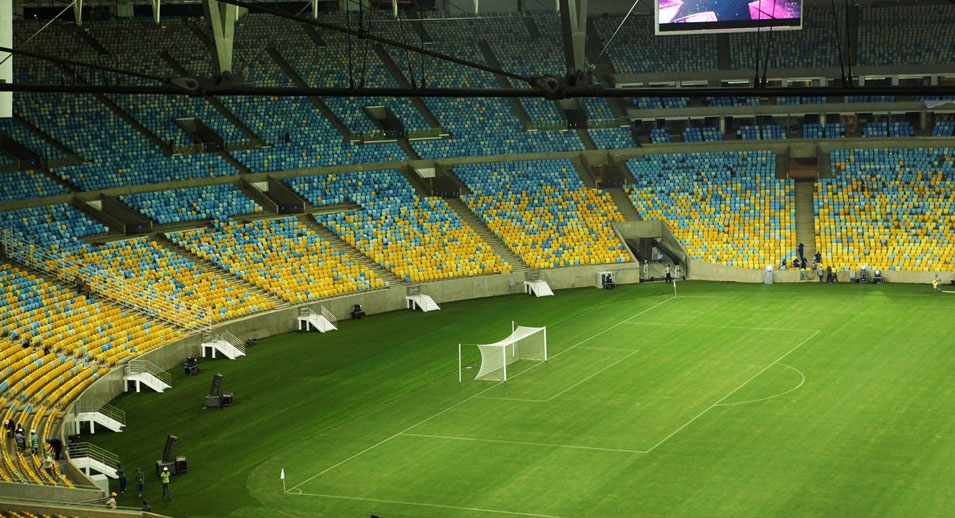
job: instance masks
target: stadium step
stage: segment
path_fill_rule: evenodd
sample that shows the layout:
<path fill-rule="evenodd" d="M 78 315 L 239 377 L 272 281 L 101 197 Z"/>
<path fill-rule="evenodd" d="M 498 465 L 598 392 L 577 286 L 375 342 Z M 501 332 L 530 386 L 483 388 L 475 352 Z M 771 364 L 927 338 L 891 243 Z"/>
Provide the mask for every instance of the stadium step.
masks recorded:
<path fill-rule="evenodd" d="M 258 135 L 247 125 L 234 114 L 214 96 L 207 96 L 203 98 L 227 120 L 243 133 L 249 139 L 255 142 L 264 143 L 263 139 Z M 164 51 L 160 53 L 161 58 L 173 69 L 185 77 L 194 77 L 197 75 L 188 70 L 183 66 L 171 55 L 168 52 Z"/>
<path fill-rule="evenodd" d="M 401 88 L 412 88 L 414 87 L 386 50 L 379 44 L 374 44 L 373 49 L 385 66 L 390 72 Z M 410 97 L 409 99 L 416 108 L 419 113 L 432 128 L 440 128 L 441 124 L 435 116 L 420 97 Z"/>
<path fill-rule="evenodd" d="M 490 245 L 494 252 L 504 259 L 504 261 L 511 265 L 514 272 L 530 271 L 532 269 L 516 254 L 495 234 L 486 225 L 479 217 L 470 210 L 464 202 L 458 199 L 449 199 L 447 201 L 450 207 L 456 212 L 463 222 L 467 225 L 486 242 Z"/>
<path fill-rule="evenodd" d="M 73 156 L 80 160 L 81 158 L 77 153 L 67 147 L 51 135 L 32 123 L 17 112 L 13 112 L 13 120 L 30 131 L 42 140 L 48 143 L 66 155 Z"/>
<path fill-rule="evenodd" d="M 627 194 L 623 188 L 616 187 L 605 189 L 610 195 L 623 217 L 625 221 L 640 221 L 641 219 L 634 207 Z"/>
<path fill-rule="evenodd" d="M 595 188 L 597 187 L 596 182 L 592 173 L 588 166 L 584 162 L 580 155 L 570 157 L 571 164 L 572 162 L 578 175 L 583 183 L 586 187 Z M 586 130 L 577 130 L 583 132 L 586 136 Z"/>
<path fill-rule="evenodd" d="M 230 272 L 195 254 L 191 251 L 173 242 L 163 234 L 157 233 L 152 236 L 153 240 L 162 247 L 175 254 L 180 255 L 201 266 L 208 271 L 214 272 L 227 278 L 231 281 L 247 289 L 264 297 L 273 302 L 279 307 L 287 305 L 286 301 L 265 290 Z"/>
<path fill-rule="evenodd" d="M 526 129 L 531 127 L 532 123 L 530 118 L 523 106 L 517 98 L 513 97 L 507 97 L 508 101 L 522 125 Z M 498 69 L 502 69 L 500 63 L 492 49 L 486 40 L 482 40 L 478 42 L 480 50 L 488 65 Z M 506 89 L 513 88 L 509 79 L 501 75 L 495 74 L 497 80 L 500 87 Z"/>
<path fill-rule="evenodd" d="M 151 141 L 155 145 L 167 156 L 172 155 L 173 149 L 165 142 L 150 130 L 108 97 L 104 93 L 92 94 L 111 111 L 135 130 Z M 62 64 L 57 64 L 58 68 L 69 77 L 80 84 L 89 84 L 86 80 L 69 67 Z"/>
<path fill-rule="evenodd" d="M 299 215 L 298 220 L 314 231 L 325 240 L 329 242 L 337 248 L 347 253 L 360 264 L 370 270 L 383 279 L 393 284 L 401 284 L 403 281 L 393 273 L 380 265 L 356 248 L 342 239 L 336 234 L 317 222 L 311 215 Z"/>
<path fill-rule="evenodd" d="M 797 243 L 803 243 L 805 246 L 804 253 L 811 264 L 816 250 L 814 220 L 814 211 L 813 196 L 815 187 L 815 183 L 813 179 L 797 179 L 795 182 L 795 219 Z"/>
<path fill-rule="evenodd" d="M 277 48 L 270 44 L 266 50 L 273 60 L 299 88 L 306 88 L 309 86 L 293 65 L 288 62 Z M 332 125 L 344 138 L 348 139 L 350 136 L 350 132 L 347 127 L 339 117 L 332 112 L 332 111 L 320 97 L 313 96 L 309 96 L 308 99 L 316 108 Z"/>
<path fill-rule="evenodd" d="M 615 68 L 607 53 L 602 53 L 604 45 L 599 36 L 593 17 L 588 17 L 587 22 L 587 39 L 585 47 L 585 51 L 590 62 L 594 64 L 594 72 L 599 82 L 604 85 L 614 85 L 613 78 L 616 72 Z M 615 97 L 605 98 L 610 105 L 614 118 L 627 118 L 626 105 L 622 98 Z"/>
<path fill-rule="evenodd" d="M 577 128 L 576 131 L 579 137 L 583 144 L 585 149 L 589 150 L 593 150 L 597 149 L 596 145 L 590 136 L 586 128 Z"/>

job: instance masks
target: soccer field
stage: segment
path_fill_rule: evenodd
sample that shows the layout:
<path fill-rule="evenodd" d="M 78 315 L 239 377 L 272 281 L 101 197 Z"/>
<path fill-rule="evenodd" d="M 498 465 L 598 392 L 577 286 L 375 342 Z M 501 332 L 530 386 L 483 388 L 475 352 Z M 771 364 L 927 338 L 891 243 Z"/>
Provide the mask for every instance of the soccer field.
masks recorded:
<path fill-rule="evenodd" d="M 680 284 L 678 297 L 664 284 L 564 291 L 544 300 L 519 295 L 446 304 L 436 313 L 395 312 L 342 323 L 339 331 L 325 335 L 296 333 L 265 339 L 244 359 L 204 361 L 200 377 L 174 376 L 174 388 L 165 394 L 130 394 L 113 402 L 128 412 L 126 432 L 85 437 L 120 455 L 130 473 L 139 465 L 150 474 L 167 433 L 180 437 L 179 454 L 189 456 L 190 472 L 173 480 L 173 501 L 161 502 L 158 480 L 148 475 L 146 496 L 158 512 L 178 517 L 235 516 L 431 518 L 674 516 L 900 516 L 950 516 L 955 498 L 955 326 L 952 321 L 955 298 L 924 286 L 750 285 L 690 282 Z M 457 382 L 457 343 L 493 342 L 510 334 L 512 320 L 522 325 L 547 326 L 549 361 L 513 363 L 506 383 L 473 380 L 480 358 L 477 348 L 464 348 L 464 383 Z M 220 410 L 200 409 L 213 372 L 223 372 L 227 391 L 235 392 L 236 406 Z M 119 504 L 136 505 L 135 492 L 126 492 Z"/>

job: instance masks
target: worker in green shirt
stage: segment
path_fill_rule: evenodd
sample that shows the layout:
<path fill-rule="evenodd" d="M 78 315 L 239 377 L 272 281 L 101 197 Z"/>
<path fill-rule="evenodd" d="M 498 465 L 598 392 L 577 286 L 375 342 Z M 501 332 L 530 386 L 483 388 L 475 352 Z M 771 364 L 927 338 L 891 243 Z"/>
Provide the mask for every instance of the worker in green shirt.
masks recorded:
<path fill-rule="evenodd" d="M 171 495 L 170 482 L 171 475 L 168 469 L 168 467 L 164 467 L 160 475 L 162 484 L 162 491 L 163 497 L 167 499 L 171 499 Z"/>
<path fill-rule="evenodd" d="M 142 497 L 144 486 L 144 474 L 139 466 L 137 468 L 134 477 L 135 482 L 137 491 L 137 495 L 140 499 Z"/>

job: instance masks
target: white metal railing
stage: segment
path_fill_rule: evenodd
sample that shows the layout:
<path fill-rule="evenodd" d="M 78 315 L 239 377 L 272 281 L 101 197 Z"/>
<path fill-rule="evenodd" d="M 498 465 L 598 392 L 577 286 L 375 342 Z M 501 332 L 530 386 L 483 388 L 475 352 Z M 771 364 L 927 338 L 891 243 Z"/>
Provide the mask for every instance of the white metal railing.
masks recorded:
<path fill-rule="evenodd" d="M 120 305 L 141 311 L 157 319 L 192 332 L 196 332 L 211 329 L 211 313 L 204 308 L 180 301 L 172 297 L 159 294 L 153 290 L 146 290 L 141 286 L 133 286 L 120 277 L 98 266 L 80 265 L 70 259 L 51 255 L 45 250 L 9 229 L 3 229 L 0 238 L 5 255 L 25 265 L 55 277 L 67 283 L 72 283 L 81 280 L 90 291 L 106 298 Z"/>
<path fill-rule="evenodd" d="M 325 307 L 321 305 L 321 315 L 333 325 L 337 323 L 337 320 L 334 314 Z"/>
<path fill-rule="evenodd" d="M 106 403 L 101 406 L 98 405 L 84 404 L 78 406 L 78 412 L 97 412 L 104 415 L 109 418 L 114 420 L 125 426 L 126 424 L 126 415 L 124 410 Z"/>
<path fill-rule="evenodd" d="M 234 347 L 239 351 L 244 354 L 246 353 L 245 344 L 244 342 L 229 331 L 221 331 L 217 333 L 219 338 L 225 341 Z"/>
<path fill-rule="evenodd" d="M 172 386 L 170 373 L 149 361 L 142 359 L 134 359 L 129 362 L 128 367 L 128 374 L 147 373 L 155 377 L 165 384 L 171 387 Z"/>
<path fill-rule="evenodd" d="M 115 469 L 119 462 L 119 457 L 115 454 L 91 443 L 84 442 L 68 443 L 67 448 L 68 454 L 70 458 L 88 458 L 100 462 L 111 469 Z"/>

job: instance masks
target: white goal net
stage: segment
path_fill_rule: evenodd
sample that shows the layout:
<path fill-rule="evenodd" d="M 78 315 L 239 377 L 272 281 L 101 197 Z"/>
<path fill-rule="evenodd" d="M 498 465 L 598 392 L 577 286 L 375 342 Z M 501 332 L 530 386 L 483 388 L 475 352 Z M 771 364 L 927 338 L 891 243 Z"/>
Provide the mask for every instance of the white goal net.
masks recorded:
<path fill-rule="evenodd" d="M 512 333 L 507 337 L 497 342 L 486 344 L 459 344 L 459 382 L 463 377 L 463 368 L 461 363 L 462 345 L 475 345 L 481 353 L 481 366 L 475 378 L 477 380 L 485 380 L 506 381 L 508 377 L 508 365 L 520 360 L 547 361 L 547 351 L 546 327 L 533 327 L 517 326 L 512 323 Z"/>

